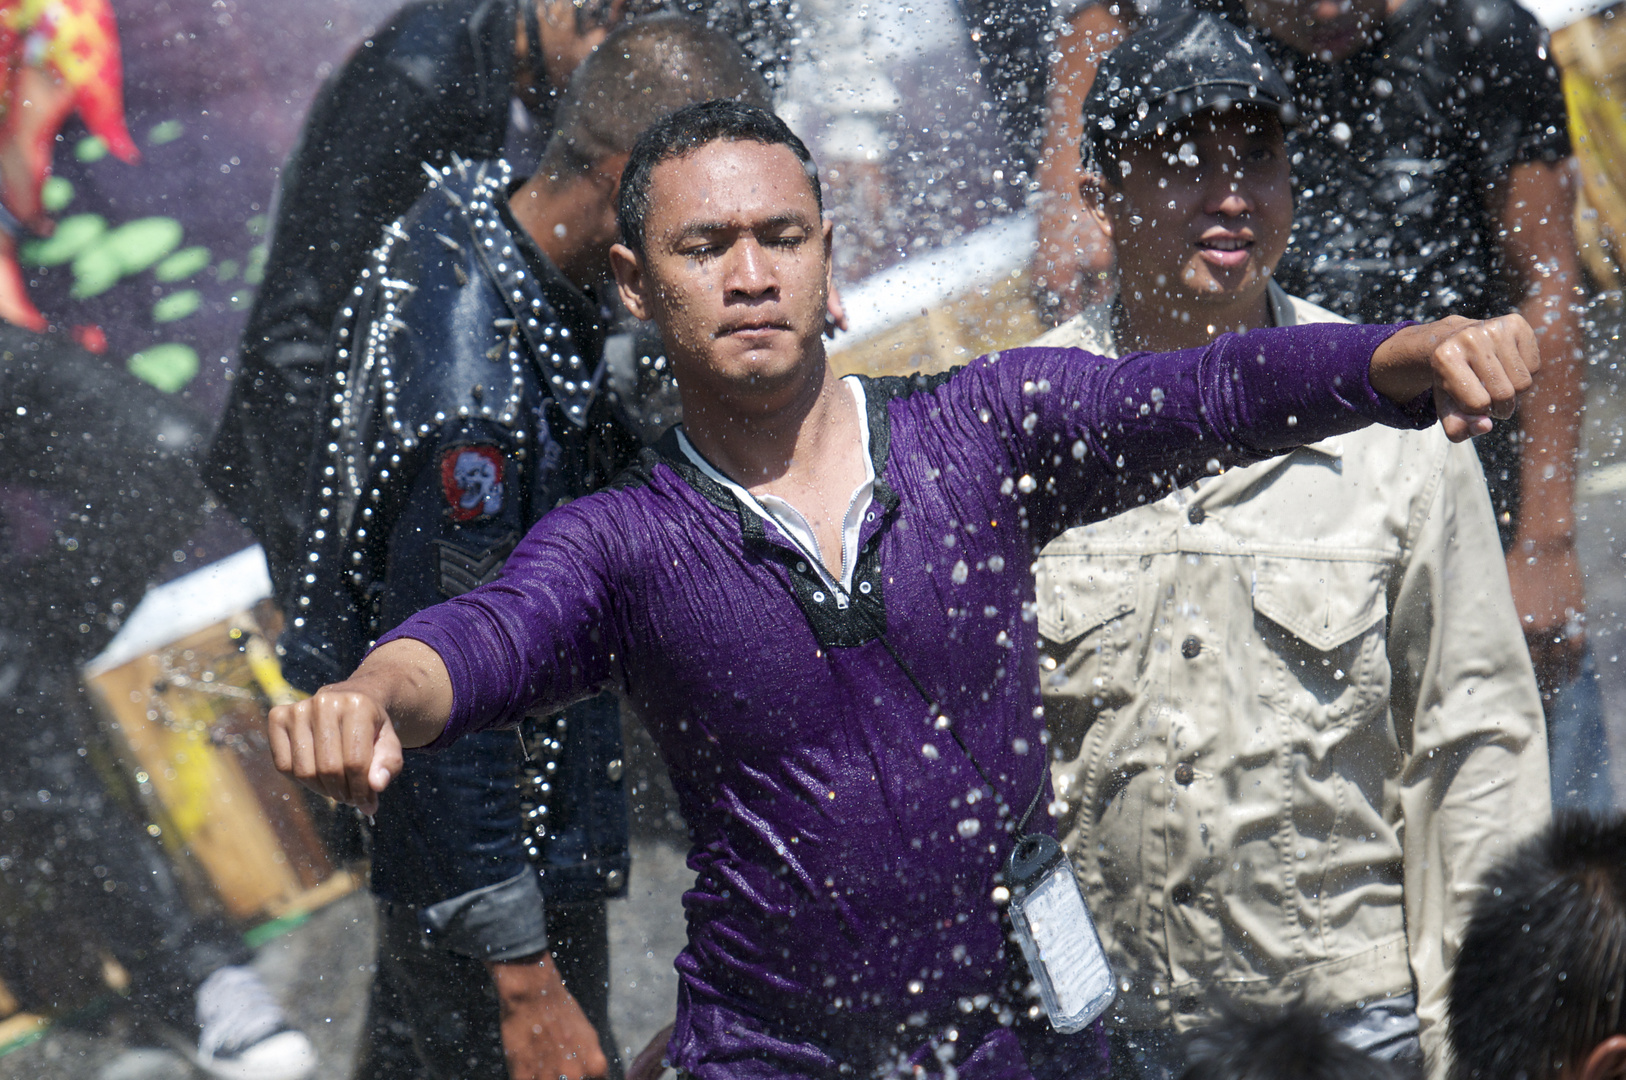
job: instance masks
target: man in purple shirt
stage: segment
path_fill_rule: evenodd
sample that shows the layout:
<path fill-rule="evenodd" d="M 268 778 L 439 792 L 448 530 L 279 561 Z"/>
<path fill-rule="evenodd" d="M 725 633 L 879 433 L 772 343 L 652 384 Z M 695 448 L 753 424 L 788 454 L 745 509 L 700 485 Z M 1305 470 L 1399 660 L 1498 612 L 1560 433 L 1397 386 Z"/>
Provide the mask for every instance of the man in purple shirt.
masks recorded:
<path fill-rule="evenodd" d="M 1225 463 L 1249 461 L 1373 422 L 1422 427 L 1438 408 L 1453 439 L 1481 432 L 1511 408 L 1539 364 L 1529 328 L 1519 317 L 1407 327 L 1315 326 L 1222 337 L 1205 349 L 1108 360 L 1075 350 L 1015 349 L 931 379 L 838 380 L 827 369 L 820 334 L 830 274 L 830 234 L 805 146 L 773 115 L 748 106 L 714 101 L 679 111 L 644 134 L 623 175 L 615 272 L 629 311 L 660 326 L 682 390 L 685 423 L 608 490 L 552 511 L 521 542 L 498 581 L 414 616 L 387 636 L 350 679 L 272 714 L 271 741 L 277 766 L 333 797 L 370 809 L 400 766 L 402 746 L 437 745 L 614 686 L 653 733 L 671 770 L 693 838 L 688 946 L 677 960 L 681 998 L 669 1058 L 699 1078 L 958 1072 L 962 1078 L 1090 1075 L 1102 1066 L 1095 1037 L 1055 1037 L 1009 962 L 998 875 L 1046 774 L 1029 567 L 1038 548 L 1065 528 L 1105 516 Z M 1052 829 L 1040 813 L 1025 828 Z"/>

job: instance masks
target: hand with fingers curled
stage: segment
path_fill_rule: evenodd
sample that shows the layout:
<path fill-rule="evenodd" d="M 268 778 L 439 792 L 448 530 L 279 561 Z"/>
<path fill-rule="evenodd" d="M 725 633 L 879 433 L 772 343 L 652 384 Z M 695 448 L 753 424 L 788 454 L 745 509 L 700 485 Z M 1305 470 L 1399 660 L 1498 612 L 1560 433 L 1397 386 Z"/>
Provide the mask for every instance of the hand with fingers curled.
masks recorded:
<path fill-rule="evenodd" d="M 1373 353 L 1369 378 L 1374 389 L 1396 403 L 1407 404 L 1432 389 L 1443 431 L 1456 442 L 1490 432 L 1494 419 L 1507 419 L 1515 411 L 1519 398 L 1529 390 L 1541 363 L 1534 333 L 1522 315 L 1510 314 L 1485 321 L 1455 317 L 1404 327 L 1382 343 Z"/>
<path fill-rule="evenodd" d="M 403 746 L 422 746 L 437 739 L 450 716 L 452 697 L 450 679 L 437 653 L 419 641 L 403 638 L 382 645 L 369 655 L 349 679 L 324 687 L 302 702 L 277 706 L 269 715 L 268 736 L 275 767 L 318 793 L 375 814 L 379 795 L 401 771 Z"/>
<path fill-rule="evenodd" d="M 378 796 L 402 768 L 402 745 L 376 688 L 354 679 L 322 688 L 310 698 L 273 709 L 269 718 L 271 750 L 276 767 L 319 793 L 354 806 L 370 815 L 376 812 Z"/>

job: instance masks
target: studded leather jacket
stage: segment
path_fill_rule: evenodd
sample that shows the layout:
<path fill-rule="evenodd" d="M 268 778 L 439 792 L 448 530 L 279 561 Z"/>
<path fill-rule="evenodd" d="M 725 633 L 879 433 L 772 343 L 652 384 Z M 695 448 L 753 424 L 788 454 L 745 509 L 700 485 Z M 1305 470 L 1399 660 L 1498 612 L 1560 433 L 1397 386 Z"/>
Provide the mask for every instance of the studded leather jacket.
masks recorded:
<path fill-rule="evenodd" d="M 375 639 L 411 614 L 496 578 L 514 546 L 539 516 L 603 484 L 637 446 L 597 396 L 606 312 L 558 272 L 505 210 L 511 172 L 503 162 L 435 169 L 430 191 L 386 235 L 347 301 L 332 340 L 337 372 L 310 476 L 305 563 L 282 600 L 289 622 L 282 641 L 288 678 L 308 691 L 349 674 Z M 454 951 L 492 960 L 537 952 L 545 940 L 536 879 L 550 904 L 595 899 L 624 890 L 628 862 L 618 709 L 603 696 L 526 724 L 439 755 L 410 754 L 403 775 L 384 793 L 373 831 L 373 890 L 385 900 L 417 907 L 424 925 Z"/>

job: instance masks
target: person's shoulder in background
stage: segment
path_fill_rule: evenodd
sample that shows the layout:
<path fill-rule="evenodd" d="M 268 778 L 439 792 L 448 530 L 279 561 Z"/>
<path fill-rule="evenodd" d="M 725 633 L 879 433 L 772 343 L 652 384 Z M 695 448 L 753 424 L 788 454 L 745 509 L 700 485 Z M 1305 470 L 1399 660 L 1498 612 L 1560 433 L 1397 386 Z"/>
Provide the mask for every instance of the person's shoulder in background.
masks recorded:
<path fill-rule="evenodd" d="M 1523 125 L 1511 160 L 1556 160 L 1570 153 L 1559 72 L 1550 54 L 1547 33 L 1532 14 L 1514 0 L 1409 0 L 1390 18 L 1388 26 L 1396 54 L 1410 54 L 1414 45 L 1435 78 L 1450 84 L 1455 96 L 1490 125 Z M 1498 156 L 1497 140 L 1485 136 L 1492 157 Z"/>
<path fill-rule="evenodd" d="M 1027 343 L 1025 347 L 1052 348 L 1076 348 L 1110 358 L 1118 355 L 1112 323 L 1113 300 L 1088 306 L 1083 312 Z M 1347 323 L 1351 320 L 1330 310 L 1288 293 L 1273 281 L 1268 285 L 1275 326 L 1279 327 L 1323 323 Z"/>
<path fill-rule="evenodd" d="M 1351 319 L 1302 298 L 1289 294 L 1273 282 L 1270 286 L 1272 303 L 1277 326 L 1288 326 L 1318 323 L 1350 323 Z"/>
<path fill-rule="evenodd" d="M 1078 348 L 1109 358 L 1117 355 L 1111 324 L 1112 301 L 1087 306 L 1084 311 L 1028 343 L 1024 347 L 1057 348 Z"/>

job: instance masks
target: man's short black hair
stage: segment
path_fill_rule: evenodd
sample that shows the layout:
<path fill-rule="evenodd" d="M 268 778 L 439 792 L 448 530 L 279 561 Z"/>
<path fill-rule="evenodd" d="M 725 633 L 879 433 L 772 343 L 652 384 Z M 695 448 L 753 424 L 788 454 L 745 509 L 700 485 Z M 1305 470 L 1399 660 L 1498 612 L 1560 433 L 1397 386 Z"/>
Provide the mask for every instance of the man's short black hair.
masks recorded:
<path fill-rule="evenodd" d="M 730 98 L 766 105 L 771 93 L 752 60 L 733 38 L 696 20 L 676 15 L 660 15 L 627 23 L 610 34 L 577 68 L 559 106 L 555 130 L 546 148 L 538 171 L 561 180 L 580 175 L 606 159 L 631 152 L 643 130 L 677 108 L 701 101 Z"/>
<path fill-rule="evenodd" d="M 1528 840 L 1486 876 L 1454 968 L 1449 1007 L 1454 1080 L 1551 1080 L 1569 1066 L 1578 1067 L 1599 1043 L 1626 1030 L 1622 1011 L 1626 993 L 1626 818 L 1564 812 L 1543 832 Z"/>
<path fill-rule="evenodd" d="M 637 141 L 621 179 L 617 211 L 621 242 L 641 256 L 644 248 L 644 229 L 649 207 L 649 183 L 655 167 L 666 161 L 682 157 L 716 141 L 746 141 L 788 147 L 803 165 L 816 203 L 822 215 L 822 197 L 818 175 L 807 147 L 776 114 L 761 106 L 734 100 L 714 100 L 682 107 L 647 129 Z"/>
<path fill-rule="evenodd" d="M 1398 1069 L 1339 1040 L 1319 1017 L 1301 1008 L 1295 1008 L 1264 1020 L 1231 1015 L 1192 1038 L 1187 1045 L 1187 1063 L 1177 1080 L 1402 1080 Z"/>

